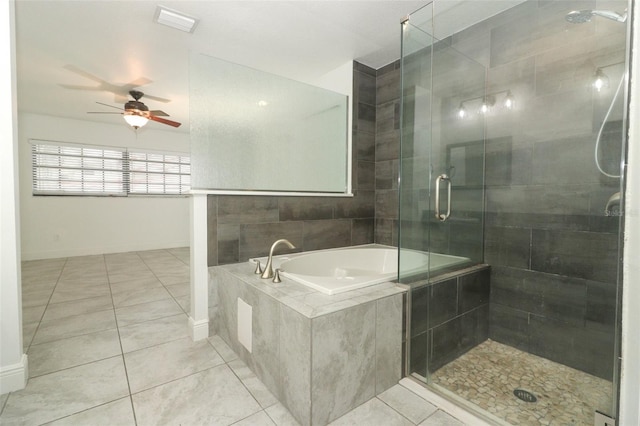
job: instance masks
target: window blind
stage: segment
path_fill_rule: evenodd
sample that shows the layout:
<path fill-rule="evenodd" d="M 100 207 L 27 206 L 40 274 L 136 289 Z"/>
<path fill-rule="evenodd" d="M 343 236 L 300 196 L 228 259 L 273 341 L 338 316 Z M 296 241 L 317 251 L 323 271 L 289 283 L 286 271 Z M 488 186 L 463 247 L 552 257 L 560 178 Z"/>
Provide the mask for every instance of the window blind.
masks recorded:
<path fill-rule="evenodd" d="M 184 194 L 188 192 L 190 188 L 190 158 L 184 155 L 147 152 L 139 152 L 129 151 L 129 192 L 132 194 Z"/>
<path fill-rule="evenodd" d="M 186 194 L 190 188 L 190 157 L 184 154 L 135 151 L 119 148 L 90 146 L 44 141 L 32 141 L 33 195 L 82 195 L 105 196 L 150 195 L 173 195 Z"/>

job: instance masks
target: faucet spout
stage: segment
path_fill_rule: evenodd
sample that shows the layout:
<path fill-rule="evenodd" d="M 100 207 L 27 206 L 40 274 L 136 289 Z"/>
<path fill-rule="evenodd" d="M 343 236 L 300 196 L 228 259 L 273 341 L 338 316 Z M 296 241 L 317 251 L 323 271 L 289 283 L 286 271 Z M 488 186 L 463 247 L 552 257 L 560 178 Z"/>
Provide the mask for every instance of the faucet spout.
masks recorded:
<path fill-rule="evenodd" d="M 261 278 L 265 279 L 274 277 L 274 273 L 272 265 L 272 259 L 274 250 L 278 245 L 282 244 L 286 244 L 291 250 L 296 248 L 291 242 L 286 239 L 280 239 L 275 241 L 271 247 L 268 258 L 267 263 L 261 276 Z"/>

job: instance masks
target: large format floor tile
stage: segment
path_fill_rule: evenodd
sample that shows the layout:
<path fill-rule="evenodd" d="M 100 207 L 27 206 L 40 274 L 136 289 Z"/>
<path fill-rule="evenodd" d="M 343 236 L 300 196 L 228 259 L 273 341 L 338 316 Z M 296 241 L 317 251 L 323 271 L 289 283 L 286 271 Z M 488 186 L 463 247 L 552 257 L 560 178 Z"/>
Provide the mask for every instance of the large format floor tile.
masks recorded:
<path fill-rule="evenodd" d="M 188 336 L 187 316 L 183 314 L 176 315 L 119 328 L 122 348 L 125 353 L 144 348 L 153 346 L 182 338 Z"/>
<path fill-rule="evenodd" d="M 142 278 L 136 279 L 132 279 L 116 282 L 111 282 L 111 290 L 114 295 L 124 292 L 146 289 L 161 288 L 163 287 L 162 283 L 154 276 L 152 277 Z"/>
<path fill-rule="evenodd" d="M 84 299 L 49 304 L 42 319 L 44 321 L 48 321 L 71 316 L 113 309 L 112 299 L 110 294 L 106 294 L 106 295 Z"/>
<path fill-rule="evenodd" d="M 127 290 L 113 294 L 113 303 L 116 308 L 151 302 L 159 300 L 170 299 L 172 297 L 164 287 L 155 287 L 153 288 L 147 288 Z"/>
<path fill-rule="evenodd" d="M 172 299 L 166 299 L 157 301 L 118 308 L 115 309 L 118 326 L 121 327 L 170 316 L 177 315 L 183 313 L 182 308 Z"/>
<path fill-rule="evenodd" d="M 225 363 L 208 341 L 204 340 L 194 343 L 189 336 L 184 338 L 133 352 L 129 352 L 124 355 L 131 392 L 134 393 L 181 378 Z"/>
<path fill-rule="evenodd" d="M 51 297 L 51 303 L 57 303 L 103 296 L 110 296 L 110 289 L 108 284 L 97 284 L 99 285 L 81 286 L 66 286 L 60 289 L 56 288 Z"/>
<path fill-rule="evenodd" d="M 37 344 L 91 333 L 116 328 L 115 317 L 113 310 L 106 310 L 97 312 L 67 317 L 54 320 L 41 322 L 32 343 Z"/>
<path fill-rule="evenodd" d="M 121 399 L 102 405 L 87 410 L 61 419 L 51 423 L 47 426 L 78 426 L 87 425 L 130 426 L 135 426 L 135 421 L 130 397 L 126 397 Z"/>
<path fill-rule="evenodd" d="M 108 277 L 111 284 L 134 280 L 155 279 L 156 277 L 151 270 L 147 269 L 134 269 L 129 271 L 125 270 L 109 272 Z"/>
<path fill-rule="evenodd" d="M 0 417 L 0 423 L 10 425 L 22 425 L 41 424 L 54 420 L 118 399 L 125 397 L 129 394 L 122 356 L 117 356 L 112 358 L 81 366 L 68 369 L 31 379 L 25 389 L 10 394 L 4 409 Z"/>
<path fill-rule="evenodd" d="M 277 426 L 268 415 L 265 411 L 260 411 L 240 421 L 233 424 L 233 426 Z"/>
<path fill-rule="evenodd" d="M 462 422 L 458 420 L 444 411 L 439 410 L 419 424 L 419 426 L 466 426 Z"/>
<path fill-rule="evenodd" d="M 52 288 L 41 288 L 26 290 L 22 291 L 22 304 L 23 308 L 29 307 L 40 306 L 46 305 L 49 301 L 55 288 L 51 287 Z"/>
<path fill-rule="evenodd" d="M 143 392 L 132 395 L 137 422 L 139 426 L 164 424 L 183 425 L 230 425 L 261 410 L 261 408 L 237 378 L 226 365 L 221 365 Z"/>
<path fill-rule="evenodd" d="M 329 424 L 332 426 L 362 425 L 375 426 L 413 426 L 414 424 L 397 412 L 378 399 L 373 398 L 355 409 Z"/>
<path fill-rule="evenodd" d="M 29 365 L 29 375 L 33 377 L 75 366 L 92 362 L 122 354 L 117 329 L 103 331 L 40 344 L 31 345 L 28 353 Z"/>
<path fill-rule="evenodd" d="M 27 307 L 23 307 L 22 312 L 22 316 L 23 314 L 22 320 L 23 324 L 39 323 L 42 319 L 44 311 L 45 311 L 46 305 L 40 305 L 42 306 Z"/>
<path fill-rule="evenodd" d="M 256 400 L 263 408 L 267 408 L 277 403 L 278 401 L 275 397 L 249 368 L 244 362 L 239 359 L 236 359 L 228 363 L 229 366 L 247 389 Z"/>
<path fill-rule="evenodd" d="M 393 387 L 384 392 L 377 397 L 397 411 L 402 412 L 405 417 L 417 424 L 421 422 L 434 413 L 437 409 L 437 408 L 409 390 L 401 386 L 393 386 Z"/>

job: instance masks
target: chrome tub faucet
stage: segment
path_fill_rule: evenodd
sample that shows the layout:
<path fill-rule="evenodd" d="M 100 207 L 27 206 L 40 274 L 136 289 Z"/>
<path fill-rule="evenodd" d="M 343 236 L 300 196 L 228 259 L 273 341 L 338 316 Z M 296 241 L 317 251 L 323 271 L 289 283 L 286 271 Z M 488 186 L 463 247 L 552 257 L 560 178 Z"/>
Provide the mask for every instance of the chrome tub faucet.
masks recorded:
<path fill-rule="evenodd" d="M 275 241 L 271 247 L 268 258 L 267 263 L 261 276 L 261 278 L 265 279 L 274 277 L 274 273 L 272 265 L 272 259 L 274 250 L 278 245 L 282 244 L 286 244 L 291 250 L 296 248 L 291 242 L 286 239 L 280 239 Z"/>

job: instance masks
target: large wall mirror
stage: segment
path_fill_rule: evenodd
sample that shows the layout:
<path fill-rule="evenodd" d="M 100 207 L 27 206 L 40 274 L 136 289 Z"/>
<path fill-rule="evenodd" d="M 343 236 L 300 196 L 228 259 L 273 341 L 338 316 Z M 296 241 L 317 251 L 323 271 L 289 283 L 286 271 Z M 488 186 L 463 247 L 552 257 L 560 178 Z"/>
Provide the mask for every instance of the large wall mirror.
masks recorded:
<path fill-rule="evenodd" d="M 204 55 L 192 53 L 190 60 L 190 104 L 192 172 L 192 189 L 226 193 L 240 191 L 296 193 L 325 193 L 346 194 L 349 189 L 348 172 L 349 162 L 348 96 Z"/>

